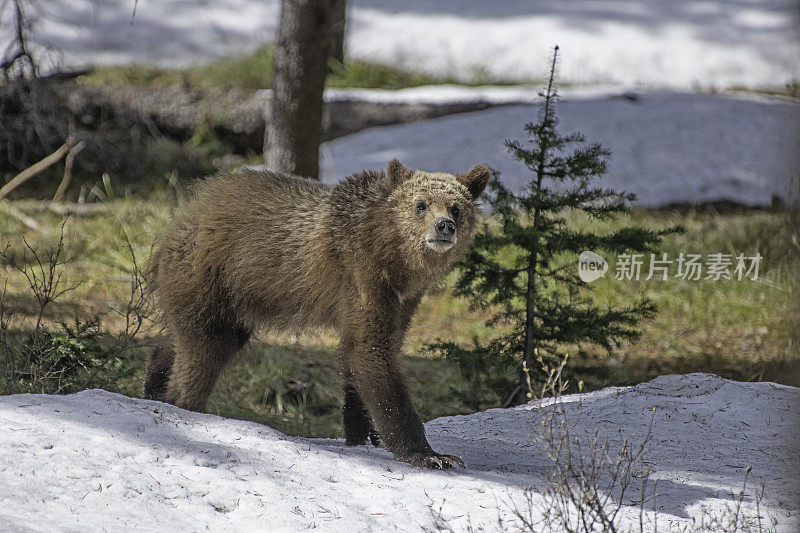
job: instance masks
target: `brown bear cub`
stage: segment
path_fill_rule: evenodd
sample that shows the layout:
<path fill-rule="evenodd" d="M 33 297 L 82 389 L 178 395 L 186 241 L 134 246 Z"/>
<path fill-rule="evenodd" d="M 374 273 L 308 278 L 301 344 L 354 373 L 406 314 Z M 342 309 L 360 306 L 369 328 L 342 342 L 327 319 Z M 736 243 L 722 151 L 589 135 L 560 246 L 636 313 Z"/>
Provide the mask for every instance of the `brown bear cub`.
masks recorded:
<path fill-rule="evenodd" d="M 151 258 L 151 282 L 156 300 L 163 312 L 173 347 L 155 349 L 147 369 L 144 396 L 202 412 L 221 370 L 258 328 L 334 327 L 340 334 L 339 356 L 344 386 L 343 424 L 348 445 L 380 442 L 399 459 L 421 467 L 446 468 L 462 463 L 458 457 L 436 453 L 427 442 L 422 421 L 413 407 L 398 359 L 408 325 L 428 286 L 467 251 L 476 221 L 476 199 L 482 194 L 492 172 L 481 164 L 463 176 L 410 170 L 394 159 L 385 171 L 362 171 L 333 186 L 291 176 L 250 170 L 208 178 L 197 185 L 193 199 L 183 210 L 174 227 Z"/>

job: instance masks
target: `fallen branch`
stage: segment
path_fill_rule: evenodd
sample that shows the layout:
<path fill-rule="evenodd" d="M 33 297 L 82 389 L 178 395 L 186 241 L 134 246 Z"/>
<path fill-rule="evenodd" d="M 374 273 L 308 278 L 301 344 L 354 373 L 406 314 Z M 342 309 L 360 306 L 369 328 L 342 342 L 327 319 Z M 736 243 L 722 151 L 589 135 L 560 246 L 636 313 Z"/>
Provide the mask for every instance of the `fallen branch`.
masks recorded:
<path fill-rule="evenodd" d="M 57 203 L 53 203 L 48 200 L 20 200 L 13 203 L 13 206 L 21 213 L 36 213 L 44 211 L 48 211 L 61 216 L 101 213 L 112 211 L 115 207 L 111 204 L 102 202 L 90 203 L 73 202 Z M 2 207 L 7 207 L 12 204 L 8 203 Z"/>
<path fill-rule="evenodd" d="M 0 200 L 6 196 L 20 185 L 32 177 L 46 169 L 57 162 L 62 158 L 71 150 L 74 145 L 74 138 L 70 137 L 66 142 L 53 153 L 31 166 L 24 170 L 3 186 L 0 190 Z"/>
<path fill-rule="evenodd" d="M 71 180 L 72 174 L 72 168 L 74 161 L 74 159 L 77 155 L 85 146 L 85 141 L 80 141 L 75 146 L 70 149 L 66 158 L 64 174 L 61 182 L 52 200 L 53 203 L 60 203 Z"/>
<path fill-rule="evenodd" d="M 4 213 L 18 220 L 30 229 L 34 230 L 38 230 L 39 226 L 38 222 L 34 219 L 28 216 L 24 213 L 15 207 L 9 202 L 1 206 L 0 206 L 0 210 Z"/>

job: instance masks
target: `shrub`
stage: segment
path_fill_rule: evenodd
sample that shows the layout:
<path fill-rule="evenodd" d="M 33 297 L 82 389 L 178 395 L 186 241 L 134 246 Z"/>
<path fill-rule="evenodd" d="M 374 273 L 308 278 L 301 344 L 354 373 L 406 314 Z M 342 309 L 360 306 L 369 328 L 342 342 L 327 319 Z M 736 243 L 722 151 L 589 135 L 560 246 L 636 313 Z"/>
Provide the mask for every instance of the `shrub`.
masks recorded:
<path fill-rule="evenodd" d="M 592 182 L 604 174 L 610 152 L 598 144 L 589 144 L 581 133 L 562 135 L 557 131 L 555 76 L 558 46 L 553 55 L 548 84 L 541 93 L 539 121 L 526 124 L 525 130 L 531 138 L 526 142 L 506 141 L 507 148 L 531 173 L 531 179 L 519 194 L 512 192 L 496 179 L 491 182 L 488 203 L 495 214 L 497 231 L 487 224 L 477 233 L 471 252 L 459 263 L 460 273 L 455 292 L 470 299 L 473 306 L 492 310 L 494 314 L 487 324 L 491 329 L 502 325 L 504 331 L 485 345 L 467 348 L 441 342 L 430 346 L 458 364 L 474 383 L 494 383 L 499 389 L 495 394 L 508 397 L 503 405 L 522 403 L 530 398 L 529 377 L 520 369 L 524 366 L 534 372 L 534 382 L 542 381 L 543 371 L 537 364 L 536 349 L 549 364 L 558 361 L 564 346 L 599 345 L 610 352 L 623 341 L 635 339 L 641 334 L 636 327 L 640 320 L 654 316 L 656 308 L 652 301 L 644 300 L 617 308 L 595 305 L 590 296 L 590 287 L 578 277 L 576 257 L 583 251 L 601 251 L 613 253 L 654 251 L 664 235 L 681 231 L 681 226 L 655 231 L 634 225 L 606 232 L 571 227 L 566 214 L 579 212 L 598 222 L 608 222 L 629 211 L 635 195 L 595 186 Z M 508 370 L 516 371 L 517 379 L 509 382 Z"/>

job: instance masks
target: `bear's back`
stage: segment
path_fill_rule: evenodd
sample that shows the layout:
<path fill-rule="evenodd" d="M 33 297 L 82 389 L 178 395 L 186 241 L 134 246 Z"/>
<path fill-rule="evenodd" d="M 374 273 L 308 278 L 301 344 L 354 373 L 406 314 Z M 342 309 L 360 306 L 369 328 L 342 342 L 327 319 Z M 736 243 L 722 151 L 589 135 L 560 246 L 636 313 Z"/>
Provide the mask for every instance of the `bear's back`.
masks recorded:
<path fill-rule="evenodd" d="M 193 294 L 222 291 L 235 301 L 233 305 L 259 308 L 249 310 L 276 316 L 296 313 L 307 306 L 309 297 L 314 301 L 321 296 L 320 290 L 330 295 L 323 285 L 331 278 L 319 271 L 330 269 L 330 255 L 327 250 L 329 224 L 326 220 L 331 188 L 316 181 L 268 172 L 245 170 L 232 174 L 221 174 L 198 182 L 193 186 L 193 199 L 182 208 L 175 225 L 154 256 L 152 271 L 157 292 L 182 293 Z"/>

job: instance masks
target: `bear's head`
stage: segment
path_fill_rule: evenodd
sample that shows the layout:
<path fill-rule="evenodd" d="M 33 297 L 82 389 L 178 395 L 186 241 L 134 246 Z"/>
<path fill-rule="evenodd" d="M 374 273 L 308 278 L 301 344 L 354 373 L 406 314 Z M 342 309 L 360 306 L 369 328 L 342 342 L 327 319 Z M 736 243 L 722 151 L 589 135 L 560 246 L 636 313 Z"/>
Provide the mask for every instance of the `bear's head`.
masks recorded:
<path fill-rule="evenodd" d="M 448 264 L 459 257 L 469 246 L 476 220 L 477 207 L 476 202 L 484 190 L 491 176 L 491 171 L 486 165 L 478 165 L 466 174 L 433 173 L 406 168 L 397 159 L 388 163 L 387 174 L 394 187 L 388 199 L 395 211 L 395 221 L 402 237 L 402 245 L 407 251 L 406 257 L 421 266 L 436 268 Z"/>

